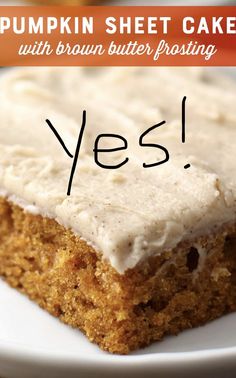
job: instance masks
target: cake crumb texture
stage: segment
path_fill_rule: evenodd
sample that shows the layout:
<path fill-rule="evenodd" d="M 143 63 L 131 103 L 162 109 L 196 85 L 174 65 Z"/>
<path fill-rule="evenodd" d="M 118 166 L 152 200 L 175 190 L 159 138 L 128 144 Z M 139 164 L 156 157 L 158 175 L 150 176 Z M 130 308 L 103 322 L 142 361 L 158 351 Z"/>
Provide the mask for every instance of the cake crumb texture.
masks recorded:
<path fill-rule="evenodd" d="M 12 287 L 16 288 L 65 323 L 84 332 L 90 340 L 111 353 L 124 354 L 162 339 L 166 334 L 176 334 L 185 329 L 201 325 L 226 313 L 236 310 L 236 224 L 225 225 L 221 230 L 199 238 L 194 242 L 181 242 L 173 249 L 139 263 L 136 267 L 121 275 L 90 246 L 69 230 L 60 225 L 54 220 L 37 215 L 32 215 L 2 197 L 0 203 L 0 274 Z"/>

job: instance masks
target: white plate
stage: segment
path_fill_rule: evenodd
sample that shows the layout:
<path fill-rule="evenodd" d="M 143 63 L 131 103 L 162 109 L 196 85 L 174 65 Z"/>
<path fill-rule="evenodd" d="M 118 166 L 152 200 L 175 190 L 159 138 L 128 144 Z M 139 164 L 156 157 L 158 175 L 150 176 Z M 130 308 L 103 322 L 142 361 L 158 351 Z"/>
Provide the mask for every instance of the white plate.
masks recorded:
<path fill-rule="evenodd" d="M 202 373 L 207 377 L 221 378 L 234 377 L 233 373 L 236 369 L 236 314 L 230 314 L 199 328 L 186 331 L 177 336 L 169 337 L 162 341 L 128 356 L 116 356 L 103 352 L 96 346 L 92 344 L 78 331 L 70 328 L 48 314 L 26 298 L 0 280 L 0 376 L 7 378 L 37 378 L 41 377 L 60 378 L 78 377 L 82 378 L 132 377 L 156 377 L 160 378 L 185 377 L 199 377 Z"/>

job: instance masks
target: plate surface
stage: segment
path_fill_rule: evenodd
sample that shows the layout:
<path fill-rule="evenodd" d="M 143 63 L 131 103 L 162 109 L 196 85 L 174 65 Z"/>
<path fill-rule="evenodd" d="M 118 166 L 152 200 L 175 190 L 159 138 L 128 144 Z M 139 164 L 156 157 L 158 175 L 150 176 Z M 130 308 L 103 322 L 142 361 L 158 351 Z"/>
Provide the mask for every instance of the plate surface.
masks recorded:
<path fill-rule="evenodd" d="M 236 314 L 230 314 L 210 323 L 205 326 L 183 332 L 177 336 L 168 337 L 163 341 L 127 356 L 115 356 L 101 351 L 97 346 L 92 344 L 78 331 L 70 328 L 48 314 L 22 295 L 7 286 L 4 282 L 0 280 L 0 300 L 1 304 L 0 319 L 0 375 L 5 378 L 14 378 L 65 377 L 69 378 L 74 377 L 86 378 L 95 377 L 119 377 L 124 374 L 128 377 L 158 377 L 199 377 L 201 373 L 207 374 L 207 377 L 231 377 L 236 368 Z"/>

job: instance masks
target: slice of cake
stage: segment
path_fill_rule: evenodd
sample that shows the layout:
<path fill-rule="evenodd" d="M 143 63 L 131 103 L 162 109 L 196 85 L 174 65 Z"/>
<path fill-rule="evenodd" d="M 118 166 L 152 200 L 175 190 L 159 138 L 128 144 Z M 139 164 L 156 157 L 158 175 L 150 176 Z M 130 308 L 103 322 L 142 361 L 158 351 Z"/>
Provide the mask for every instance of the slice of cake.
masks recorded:
<path fill-rule="evenodd" d="M 229 80 L 208 74 L 206 70 L 167 68 L 101 68 L 97 69 L 59 68 L 14 69 L 3 75 L 0 86 L 0 274 L 5 280 L 62 321 L 83 331 L 90 340 L 108 352 L 124 354 L 163 338 L 166 334 L 175 334 L 187 328 L 198 326 L 236 309 L 236 227 L 235 223 L 236 199 L 235 151 L 236 143 L 235 86 Z M 185 144 L 182 138 L 183 129 L 182 100 L 185 95 L 186 101 Z M 86 124 L 82 133 L 82 118 L 86 110 Z M 105 170 L 104 166 L 117 166 L 123 162 L 122 167 Z M 99 166 L 95 160 L 96 141 Z M 73 169 L 76 150 L 79 158 Z M 165 159 L 169 160 L 162 164 L 150 166 Z M 71 181 L 70 195 L 67 195 L 70 177 Z M 97 136 L 107 134 L 98 141 Z M 81 143 L 78 150 L 78 135 Z"/>

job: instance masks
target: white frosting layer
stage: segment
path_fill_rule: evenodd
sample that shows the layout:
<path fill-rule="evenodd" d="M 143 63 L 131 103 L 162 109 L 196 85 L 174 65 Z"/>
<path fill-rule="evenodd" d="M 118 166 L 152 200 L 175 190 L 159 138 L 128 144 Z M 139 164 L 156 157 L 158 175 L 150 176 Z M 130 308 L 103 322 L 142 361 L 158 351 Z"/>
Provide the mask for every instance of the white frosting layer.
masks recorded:
<path fill-rule="evenodd" d="M 159 254 L 165 249 L 174 247 L 180 240 L 196 236 L 229 221 L 235 221 L 236 201 L 236 184 L 235 161 L 236 135 L 235 86 L 229 82 L 207 74 L 205 70 L 168 68 L 113 68 L 109 69 L 55 68 L 16 69 L 2 77 L 0 87 L 0 181 L 1 193 L 31 212 L 54 218 L 61 224 L 70 228 L 100 251 L 118 272 L 123 273 L 151 255 Z M 101 133 L 113 133 L 122 135 L 128 142 L 128 150 L 100 155 L 100 162 L 116 164 L 129 156 L 129 162 L 118 170 L 105 170 L 94 164 L 93 147 L 96 136 Z M 80 128 L 83 108 L 87 110 L 87 122 L 70 198 L 66 195 L 72 160 L 66 154 L 44 120 L 48 117 L 59 132 L 72 154 L 74 153 Z M 145 142 L 157 143 L 166 147 L 170 154 L 170 162 L 147 170 L 142 167 L 143 162 L 150 163 L 163 159 L 165 155 L 161 150 L 139 146 L 139 137 L 146 129 L 164 120 L 168 123 L 145 136 Z M 181 99 L 187 95 L 186 144 L 181 144 Z M 107 139 L 101 147 L 117 147 L 117 141 Z M 186 163 L 192 164 L 188 170 L 183 169 Z"/>

